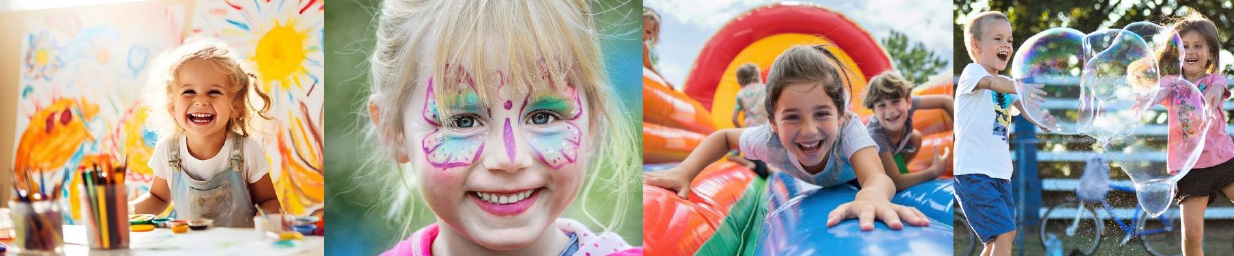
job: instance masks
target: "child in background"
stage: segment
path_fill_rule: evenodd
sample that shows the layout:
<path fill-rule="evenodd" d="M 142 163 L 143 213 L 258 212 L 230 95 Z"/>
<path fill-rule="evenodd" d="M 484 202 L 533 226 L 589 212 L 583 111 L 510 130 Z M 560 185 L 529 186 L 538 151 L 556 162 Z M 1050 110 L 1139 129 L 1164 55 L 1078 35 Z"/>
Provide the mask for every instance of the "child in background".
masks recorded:
<path fill-rule="evenodd" d="M 1161 61 L 1182 59 L 1182 78 L 1173 75 L 1163 77 L 1161 81 L 1168 84 L 1179 79 L 1183 79 L 1197 86 L 1204 94 L 1205 101 L 1211 108 L 1211 122 L 1206 135 L 1203 150 L 1192 170 L 1177 182 L 1177 199 L 1180 205 L 1183 237 L 1182 242 L 1184 255 L 1203 255 L 1202 244 L 1204 229 L 1204 213 L 1208 205 L 1216 201 L 1216 194 L 1223 193 L 1228 198 L 1234 198 L 1234 157 L 1234 141 L 1226 131 L 1227 120 L 1223 108 L 1223 101 L 1230 96 L 1227 81 L 1218 71 L 1218 30 L 1215 24 L 1201 15 L 1194 13 L 1173 25 L 1173 30 L 1181 36 L 1186 56 L 1178 56 L 1177 51 L 1164 51 Z M 1181 167 L 1173 165 L 1184 160 L 1174 158 L 1184 154 L 1171 154 L 1169 170 L 1177 170 Z M 1172 148 L 1178 141 L 1170 140 L 1168 148 Z M 1170 118 L 1171 127 L 1178 127 L 1173 124 L 1176 120 Z M 1179 131 L 1171 130 L 1171 135 Z"/>
<path fill-rule="evenodd" d="M 892 204 L 890 200 L 894 193 L 894 185 L 884 173 L 876 152 L 877 150 L 860 121 L 854 114 L 846 112 L 845 77 L 840 75 L 843 69 L 831 53 L 822 47 L 794 46 L 776 58 L 768 76 L 767 98 L 764 105 L 770 121 L 766 124 L 747 128 L 724 129 L 710 134 L 680 165 L 663 171 L 644 173 L 644 183 L 676 191 L 683 199 L 689 195 L 691 182 L 705 166 L 717 160 L 730 150 L 739 148 L 743 154 L 752 159 L 766 161 L 770 166 L 811 184 L 827 187 L 857 181 L 861 188 L 852 202 L 840 205 L 828 215 L 828 228 L 845 219 L 859 218 L 859 225 L 862 230 L 873 230 L 875 217 L 897 231 L 903 227 L 902 219 L 915 226 L 928 226 L 928 220 L 918 209 Z"/>
<path fill-rule="evenodd" d="M 969 55 L 975 62 L 967 65 L 960 75 L 955 99 L 955 155 L 954 168 L 955 180 L 954 189 L 958 200 L 967 220 L 979 239 L 985 244 L 981 255 L 1011 255 L 1012 240 L 1016 236 L 1014 212 L 1015 208 L 1010 180 L 1013 170 L 1008 141 L 1008 127 L 1011 121 L 1011 106 L 1022 109 L 1024 103 L 1016 96 L 1015 81 L 1008 77 L 996 74 L 1005 69 L 1012 52 L 1012 29 L 1007 17 L 999 12 L 991 11 L 975 15 L 965 24 L 964 31 L 965 45 Z M 1039 104 L 1043 96 L 1039 86 L 1025 86 L 1035 91 L 1026 96 L 1031 98 L 1030 104 Z M 1054 119 L 1047 114 L 1043 118 L 1044 123 L 1052 125 Z M 1030 118 L 1030 122 L 1038 123 Z"/>
<path fill-rule="evenodd" d="M 736 72 L 736 76 L 738 83 L 741 87 L 736 96 L 736 101 L 732 116 L 732 121 L 735 127 L 749 127 L 761 125 L 767 122 L 763 107 L 763 102 L 766 90 L 766 86 L 760 81 L 758 65 L 753 63 L 746 63 L 739 67 Z M 745 115 L 744 123 L 740 122 L 739 116 L 741 114 Z"/>
<path fill-rule="evenodd" d="M 256 77 L 246 71 L 239 62 L 239 58 L 224 44 L 212 39 L 191 39 L 183 45 L 163 54 L 155 60 L 146 89 L 152 124 L 164 129 L 163 139 L 158 142 L 148 163 L 155 175 L 150 191 L 133 202 L 131 212 L 141 214 L 160 214 L 173 202 L 177 219 L 212 219 L 215 226 L 226 227 L 253 227 L 253 217 L 258 215 L 254 205 L 259 205 L 266 213 L 280 213 L 280 206 L 269 173 L 265 152 L 258 142 L 249 137 L 258 118 L 269 120 L 270 97 L 259 90 Z"/>
<path fill-rule="evenodd" d="M 609 189 L 617 204 L 605 204 L 605 212 L 616 212 L 607 224 L 606 229 L 617 227 L 626 212 L 623 188 L 636 179 L 638 150 L 630 120 L 616 100 L 603 66 L 593 12 L 586 1 L 385 1 L 382 6 L 377 32 L 377 46 L 371 59 L 372 75 L 368 109 L 375 136 L 402 168 L 361 174 L 389 190 L 392 199 L 380 202 L 396 220 L 411 223 L 409 203 L 418 193 L 436 216 L 436 223 L 420 228 L 382 255 L 588 255 L 641 254 L 640 248 L 632 248 L 613 232 L 594 233 L 580 222 L 560 217 L 583 190 Z M 417 228 L 404 223 L 406 231 Z"/>
<path fill-rule="evenodd" d="M 950 117 L 952 113 L 953 97 L 938 95 L 911 96 L 913 85 L 895 72 L 887 71 L 874 77 L 870 80 L 864 100 L 865 107 L 873 110 L 874 116 L 869 120 L 868 129 L 871 137 L 879 148 L 879 154 L 887 174 L 896 185 L 898 191 L 940 177 L 951 162 L 936 150 L 932 165 L 924 171 L 910 173 L 906 164 L 914 159 L 922 142 L 922 134 L 913 128 L 913 114 L 920 109 L 941 109 Z"/>
<path fill-rule="evenodd" d="M 758 65 L 753 63 L 746 63 L 739 67 L 736 72 L 737 83 L 743 88 L 737 92 L 735 106 L 732 115 L 732 121 L 735 127 L 748 127 L 761 125 L 766 123 L 766 119 L 763 102 L 766 90 L 766 86 L 761 82 Z M 742 157 L 739 151 L 735 150 L 725 157 L 726 159 L 742 165 L 753 171 L 761 177 L 766 177 L 768 173 L 765 162 L 758 160 L 753 160 Z M 744 124 L 740 118 L 741 113 L 745 115 Z"/>
<path fill-rule="evenodd" d="M 655 47 L 658 43 L 661 24 L 661 18 L 657 12 L 653 9 L 648 7 L 643 7 L 642 19 L 643 31 L 643 66 L 649 69 L 653 72 L 659 74 L 657 66 L 658 65 L 659 57 L 655 50 Z"/>

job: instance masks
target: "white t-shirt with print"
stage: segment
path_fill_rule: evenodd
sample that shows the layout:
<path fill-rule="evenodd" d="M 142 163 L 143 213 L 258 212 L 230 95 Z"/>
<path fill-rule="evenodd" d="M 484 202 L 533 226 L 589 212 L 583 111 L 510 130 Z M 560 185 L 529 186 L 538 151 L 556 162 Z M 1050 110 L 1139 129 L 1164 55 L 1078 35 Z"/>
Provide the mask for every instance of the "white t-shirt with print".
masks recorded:
<path fill-rule="evenodd" d="M 832 151 L 825 169 L 817 174 L 810 174 L 804 170 L 798 159 L 786 150 L 780 141 L 778 135 L 772 132 L 769 123 L 744 129 L 739 139 L 739 148 L 746 157 L 753 160 L 761 160 L 765 162 L 771 167 L 787 173 L 797 178 L 812 184 L 827 187 L 847 182 L 856 178 L 849 160 L 854 153 L 861 149 L 868 147 L 877 147 L 870 137 L 866 128 L 855 114 L 849 113 L 848 121 L 842 127 L 836 151 Z"/>
<path fill-rule="evenodd" d="M 195 158 L 189 153 L 185 136 L 178 136 L 182 170 L 195 180 L 208 180 L 218 173 L 228 169 L 233 149 L 233 139 L 228 139 L 218 153 L 209 159 L 204 160 Z M 243 138 L 244 148 L 244 165 L 247 182 L 251 184 L 256 182 L 269 172 L 270 168 L 264 150 L 258 142 L 249 138 Z M 168 164 L 170 156 L 167 149 L 171 144 L 169 139 L 165 139 L 158 142 L 148 163 L 155 176 L 167 180 L 170 186 L 172 170 Z"/>
<path fill-rule="evenodd" d="M 960 75 L 954 100 L 955 110 L 955 122 L 954 126 L 955 146 L 954 175 L 983 174 L 993 178 L 1010 179 L 1013 172 L 1008 135 L 1009 127 L 1012 119 L 1010 110 L 1019 97 L 1014 94 L 999 93 L 988 89 L 974 90 L 981 78 L 993 75 L 977 63 L 969 63 Z"/>

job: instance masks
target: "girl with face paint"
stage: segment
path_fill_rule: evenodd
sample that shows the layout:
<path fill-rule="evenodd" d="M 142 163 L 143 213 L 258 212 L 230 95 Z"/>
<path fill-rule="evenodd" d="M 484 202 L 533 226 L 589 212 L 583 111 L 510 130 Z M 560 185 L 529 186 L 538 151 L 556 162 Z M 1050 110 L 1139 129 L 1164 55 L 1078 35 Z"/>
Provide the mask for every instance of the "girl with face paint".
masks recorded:
<path fill-rule="evenodd" d="M 382 3 L 376 50 L 371 59 L 372 81 L 367 110 L 372 120 L 374 135 L 398 164 L 398 170 L 379 170 L 371 175 L 378 184 L 388 185 L 392 192 L 389 211 L 396 217 L 409 215 L 410 189 L 416 189 L 436 217 L 436 223 L 425 227 L 403 227 L 412 234 L 383 255 L 600 255 L 642 252 L 612 232 L 592 232 L 581 222 L 561 217 L 582 191 L 616 195 L 615 204 L 605 204 L 606 210 L 616 212 L 608 222 L 593 221 L 607 231 L 619 225 L 626 208 L 625 189 L 633 188 L 638 158 L 631 119 L 610 96 L 613 92 L 603 68 L 590 4 L 584 1 L 417 1 L 393 0 Z M 586 203 L 582 203 L 584 213 L 590 217 Z"/>
<path fill-rule="evenodd" d="M 861 230 L 873 230 L 876 217 L 895 230 L 903 228 L 902 220 L 913 226 L 928 226 L 929 220 L 917 209 L 889 203 L 896 188 L 884 171 L 874 143 L 856 115 L 845 111 L 844 71 L 835 57 L 823 47 L 795 46 L 782 53 L 773 63 L 769 71 L 765 104 L 769 120 L 767 124 L 754 127 L 721 130 L 711 134 L 679 165 L 664 171 L 644 173 L 644 183 L 676 191 L 684 198 L 688 196 L 691 182 L 705 166 L 719 159 L 731 149 L 739 149 L 748 158 L 765 161 L 771 169 L 782 171 L 806 182 L 825 187 L 856 181 L 860 183 L 861 188 L 853 202 L 842 204 L 828 215 L 828 227 L 833 226 L 845 219 L 859 218 Z"/>

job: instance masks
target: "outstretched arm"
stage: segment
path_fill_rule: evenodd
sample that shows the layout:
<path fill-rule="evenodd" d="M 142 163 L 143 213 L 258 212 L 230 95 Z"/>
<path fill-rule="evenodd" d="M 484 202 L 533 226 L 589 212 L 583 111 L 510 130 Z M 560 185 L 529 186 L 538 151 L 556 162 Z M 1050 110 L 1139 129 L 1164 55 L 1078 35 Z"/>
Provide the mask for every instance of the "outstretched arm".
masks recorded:
<path fill-rule="evenodd" d="M 880 170 L 883 170 L 874 147 L 860 149 L 849 158 L 857 177 L 858 181 L 862 187 L 851 202 L 842 204 L 828 214 L 827 227 L 833 227 L 845 219 L 858 219 L 860 229 L 864 231 L 874 230 L 874 219 L 880 220 L 893 230 L 900 230 L 903 226 L 903 220 L 914 226 L 925 226 L 929 224 L 928 219 L 917 209 L 894 204 L 890 202 L 895 190 L 892 180 Z"/>
<path fill-rule="evenodd" d="M 733 128 L 716 131 L 703 140 L 680 164 L 667 170 L 643 173 L 644 184 L 660 187 L 675 191 L 683 198 L 688 198 L 690 182 L 708 165 L 724 157 L 727 152 L 735 148 L 739 148 L 739 141 L 743 128 Z"/>
<path fill-rule="evenodd" d="M 940 109 L 944 111 L 948 117 L 953 116 L 953 107 L 954 101 L 952 97 L 944 95 L 925 95 L 921 96 L 918 96 L 920 100 L 920 109 Z"/>

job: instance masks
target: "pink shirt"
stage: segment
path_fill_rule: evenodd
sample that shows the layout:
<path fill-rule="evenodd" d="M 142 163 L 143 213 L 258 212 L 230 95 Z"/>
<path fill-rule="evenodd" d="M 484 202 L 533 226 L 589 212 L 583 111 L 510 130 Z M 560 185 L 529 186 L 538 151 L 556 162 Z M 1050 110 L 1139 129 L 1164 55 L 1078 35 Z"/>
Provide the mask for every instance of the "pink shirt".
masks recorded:
<path fill-rule="evenodd" d="M 1234 158 L 1234 141 L 1226 131 L 1227 120 L 1222 106 L 1211 106 L 1215 111 L 1211 112 L 1210 124 L 1204 140 L 1204 147 L 1193 169 L 1213 167 Z M 1182 129 L 1175 129 L 1176 125 L 1182 125 L 1176 122 L 1177 117 L 1171 112 L 1169 122 L 1168 163 L 1169 170 L 1179 170 L 1182 166 L 1181 164 L 1187 155 L 1180 153 L 1175 153 L 1182 151 L 1175 149 L 1182 146 L 1179 139 L 1182 135 Z M 1231 94 L 1226 79 L 1218 74 L 1210 74 L 1197 81 L 1196 86 L 1204 85 L 1208 87 L 1218 86 L 1224 90 L 1224 98 L 1228 98 Z M 1171 79 L 1181 79 L 1176 76 L 1166 76 L 1161 79 L 1163 84 L 1168 84 Z"/>
<path fill-rule="evenodd" d="M 630 247 L 620 236 L 614 233 L 606 232 L 599 234 L 592 233 L 586 226 L 574 220 L 562 218 L 554 223 L 559 230 L 568 234 L 575 234 L 578 240 L 579 250 L 572 255 L 577 256 L 599 256 L 603 255 L 616 256 L 642 255 L 642 247 Z M 438 224 L 431 224 L 413 233 L 411 237 L 397 244 L 389 250 L 380 255 L 385 256 L 398 256 L 402 255 L 421 256 L 432 256 L 431 245 L 437 237 L 440 230 Z"/>

